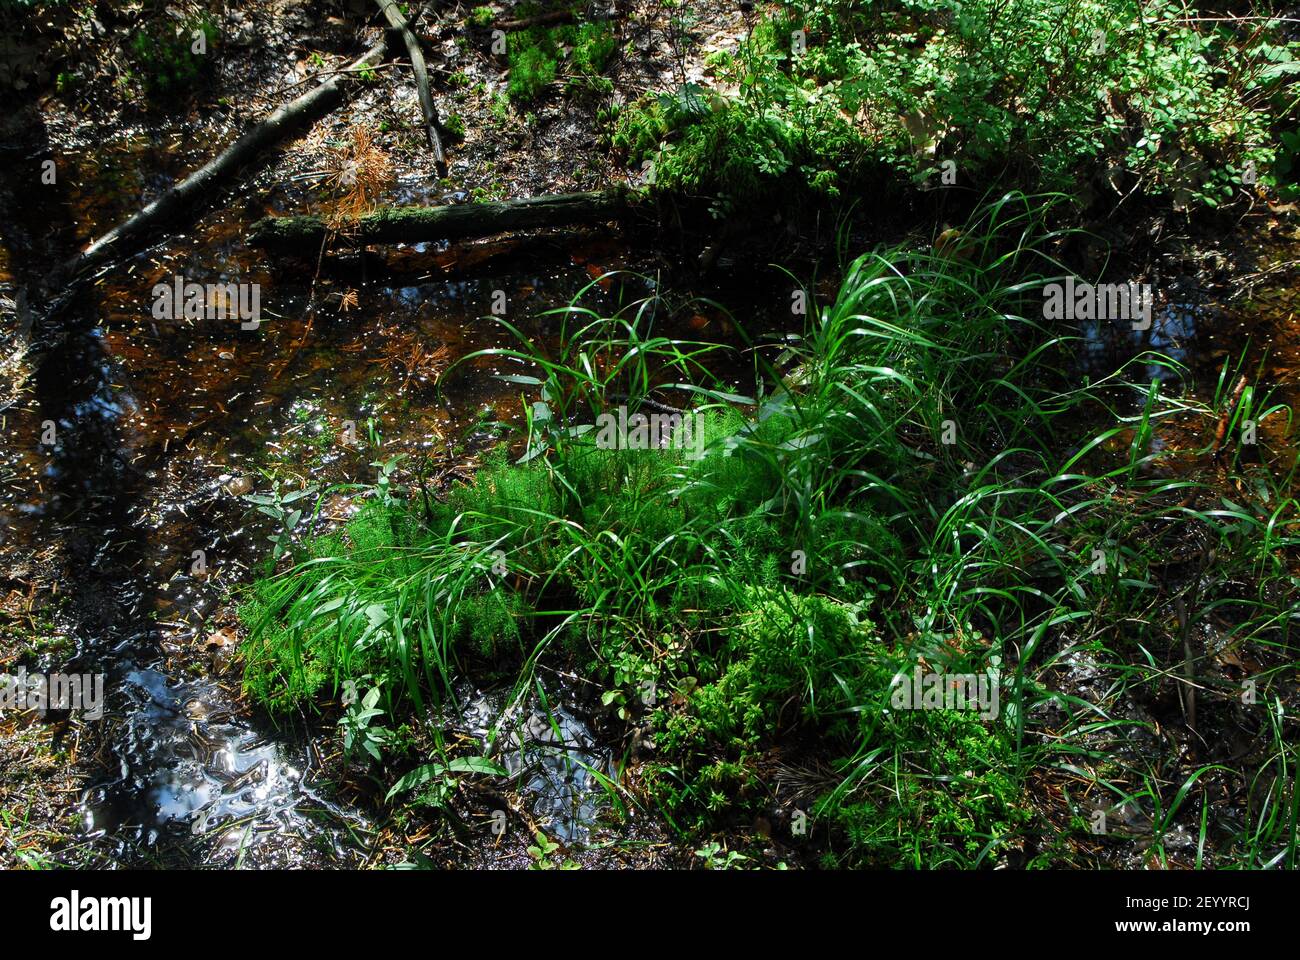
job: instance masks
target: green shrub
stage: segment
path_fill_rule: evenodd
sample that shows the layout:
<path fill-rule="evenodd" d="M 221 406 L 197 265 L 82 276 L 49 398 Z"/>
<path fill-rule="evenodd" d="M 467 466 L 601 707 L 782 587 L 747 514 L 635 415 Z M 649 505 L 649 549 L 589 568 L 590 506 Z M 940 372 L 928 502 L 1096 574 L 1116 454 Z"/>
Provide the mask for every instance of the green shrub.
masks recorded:
<path fill-rule="evenodd" d="M 759 23 L 735 58 L 714 58 L 722 80 L 739 91 L 725 101 L 710 93 L 712 110 L 682 110 L 671 104 L 689 90 L 644 99 L 623 111 L 611 139 L 635 166 L 654 158 L 659 186 L 724 195 L 733 201 L 747 201 L 785 185 L 836 198 L 866 186 L 939 185 L 948 172 L 963 186 L 1075 190 L 1084 201 L 1103 188 L 1171 196 L 1180 204 L 1218 205 L 1244 186 L 1276 184 L 1274 117 L 1294 122 L 1294 98 L 1283 97 L 1300 45 L 1285 40 L 1280 20 L 1243 27 L 1216 21 L 1195 22 L 1196 12 L 1175 3 L 1139 4 L 1134 0 L 1026 0 L 1009 6 L 995 0 L 860 5 L 841 0 L 796 4 Z M 794 51 L 794 34 L 803 38 L 804 53 Z"/>

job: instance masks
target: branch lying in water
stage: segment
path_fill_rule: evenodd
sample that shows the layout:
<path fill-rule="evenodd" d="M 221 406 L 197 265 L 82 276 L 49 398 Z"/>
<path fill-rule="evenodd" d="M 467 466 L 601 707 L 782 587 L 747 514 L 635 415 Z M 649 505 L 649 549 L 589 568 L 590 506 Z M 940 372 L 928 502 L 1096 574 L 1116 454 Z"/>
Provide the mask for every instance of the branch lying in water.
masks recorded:
<path fill-rule="evenodd" d="M 349 73 L 340 73 L 277 109 L 245 133 L 222 153 L 172 187 L 129 219 L 108 232 L 62 266 L 50 286 L 56 288 L 116 256 L 130 252 L 131 243 L 161 224 L 178 219 L 183 212 L 192 212 L 204 198 L 208 198 L 214 187 L 232 177 L 247 165 L 264 157 L 267 149 L 331 110 L 342 102 L 352 77 Z M 387 40 L 382 40 L 349 66 L 348 71 L 364 71 L 383 60 L 387 52 Z"/>
<path fill-rule="evenodd" d="M 623 188 L 504 201 L 430 207 L 389 207 L 361 217 L 347 218 L 337 225 L 315 216 L 268 217 L 253 224 L 249 242 L 264 248 L 318 250 L 321 244 L 427 242 L 487 236 L 519 230 L 572 225 L 576 223 L 605 221 L 622 218 L 638 205 L 639 197 Z"/>

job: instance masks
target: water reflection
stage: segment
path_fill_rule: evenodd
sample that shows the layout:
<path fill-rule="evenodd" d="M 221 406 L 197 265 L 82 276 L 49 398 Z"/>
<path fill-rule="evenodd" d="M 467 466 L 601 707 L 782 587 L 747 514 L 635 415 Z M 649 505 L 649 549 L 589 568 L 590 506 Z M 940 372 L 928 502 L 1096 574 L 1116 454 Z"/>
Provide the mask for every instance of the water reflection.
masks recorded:
<path fill-rule="evenodd" d="M 608 802 L 599 778 L 616 776 L 610 751 L 601 747 L 588 722 L 576 705 L 574 691 L 561 687 L 533 689 L 522 701 L 515 701 L 509 687 L 483 691 L 464 683 L 457 691 L 458 710 L 453 715 L 453 725 L 478 740 L 482 750 L 508 771 L 510 785 L 521 793 L 544 832 L 566 844 L 587 842 L 599 814 Z"/>
<path fill-rule="evenodd" d="M 1108 374 L 1129 358 L 1149 351 L 1166 357 L 1180 365 L 1187 364 L 1198 327 L 1206 317 L 1206 307 L 1189 303 L 1169 303 L 1153 311 L 1150 325 L 1141 330 L 1128 320 L 1088 319 L 1079 321 L 1081 341 L 1081 363 L 1089 373 Z M 1179 378 L 1177 371 L 1166 364 L 1151 362 L 1144 365 L 1148 380 L 1166 382 Z"/>

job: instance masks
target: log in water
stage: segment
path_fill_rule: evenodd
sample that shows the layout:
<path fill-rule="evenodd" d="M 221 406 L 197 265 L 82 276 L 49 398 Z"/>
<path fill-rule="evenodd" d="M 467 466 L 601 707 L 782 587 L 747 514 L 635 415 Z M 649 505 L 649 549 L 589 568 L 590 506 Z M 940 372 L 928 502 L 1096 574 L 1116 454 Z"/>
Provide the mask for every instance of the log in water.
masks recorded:
<path fill-rule="evenodd" d="M 523 199 L 429 207 L 391 207 L 335 224 L 314 216 L 275 217 L 262 219 L 252 226 L 249 242 L 265 248 L 318 248 L 322 241 L 330 245 L 340 242 L 368 243 L 425 242 L 483 236 L 520 230 L 570 225 L 583 222 L 598 222 L 622 218 L 636 206 L 637 196 L 624 189 L 613 189 Z"/>

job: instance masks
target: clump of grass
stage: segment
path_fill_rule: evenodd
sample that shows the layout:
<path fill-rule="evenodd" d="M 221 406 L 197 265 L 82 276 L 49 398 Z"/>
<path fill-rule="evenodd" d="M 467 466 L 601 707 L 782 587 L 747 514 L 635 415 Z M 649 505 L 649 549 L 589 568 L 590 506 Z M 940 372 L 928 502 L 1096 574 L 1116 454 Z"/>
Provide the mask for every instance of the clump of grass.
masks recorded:
<path fill-rule="evenodd" d="M 559 347 L 546 352 L 508 323 L 521 346 L 483 353 L 528 370 L 507 377 L 531 395 L 516 451 L 497 450 L 473 479 L 420 506 L 387 497 L 340 535 L 312 542 L 295 571 L 255 587 L 249 651 L 253 692 L 277 704 L 316 695 L 361 673 L 384 678 L 389 711 L 417 708 L 471 658 L 515 659 L 524 678 L 543 651 L 568 652 L 626 721 L 652 724 L 661 748 L 646 781 L 676 823 L 700 826 L 764 806 L 773 748 L 785 738 L 811 735 L 831 772 L 813 776 L 801 801 L 834 864 L 979 866 L 1034 834 L 1062 856 L 1078 838 L 1031 802 L 1031 778 L 1062 771 L 1151 807 L 1162 837 L 1189 813 L 1188 792 L 1218 774 L 1180 769 L 1179 753 L 1165 754 L 1139 797 L 1130 770 L 1116 769 L 1117 737 L 1144 722 L 1125 718 L 1124 697 L 1135 689 L 1162 689 L 1194 669 L 1205 691 L 1214 686 L 1171 623 L 1175 609 L 1268 658 L 1273 672 L 1292 664 L 1297 504 L 1261 459 L 1228 465 L 1252 493 L 1226 498 L 1211 476 L 1167 472 L 1183 453 L 1152 443 L 1162 423 L 1191 418 L 1213 434 L 1225 397 L 1208 406 L 1142 381 L 1148 366 L 1173 368 L 1169 359 L 1145 354 L 1112 376 L 1082 384 L 1072 365 L 1075 337 L 1042 321 L 1041 283 L 1061 271 L 1046 222 L 1052 201 L 1009 195 L 980 209 L 964 229 L 961 252 L 903 247 L 864 255 L 846 266 L 837 296 L 812 313 L 804 333 L 755 345 L 759 394 L 745 398 L 723 392 L 708 372 L 719 347 L 655 335 L 647 302 L 604 318 L 576 302 L 557 313 Z M 596 418 L 621 402 L 647 410 L 671 396 L 694 397 L 703 443 L 698 458 L 676 448 L 610 449 L 597 444 Z M 895 709 L 894 682 L 917 666 L 949 673 L 997 675 L 999 711 Z M 1255 864 L 1294 854 L 1295 837 L 1276 811 L 1295 796 L 1292 775 L 1257 782 L 1270 807 L 1220 848 Z M 1085 653 L 1114 666 L 1115 684 L 1095 703 L 1059 684 L 1062 667 Z M 1201 698 L 1202 718 L 1224 712 L 1237 694 L 1226 679 Z M 1285 409 L 1244 391 L 1236 401 L 1263 422 L 1290 416 Z M 1293 758 L 1281 749 L 1266 764 L 1293 771 Z M 645 688 L 669 692 L 647 703 Z"/>

